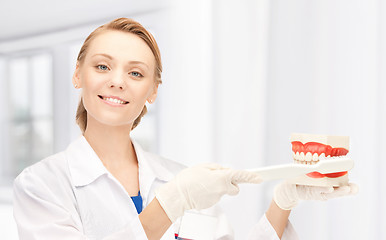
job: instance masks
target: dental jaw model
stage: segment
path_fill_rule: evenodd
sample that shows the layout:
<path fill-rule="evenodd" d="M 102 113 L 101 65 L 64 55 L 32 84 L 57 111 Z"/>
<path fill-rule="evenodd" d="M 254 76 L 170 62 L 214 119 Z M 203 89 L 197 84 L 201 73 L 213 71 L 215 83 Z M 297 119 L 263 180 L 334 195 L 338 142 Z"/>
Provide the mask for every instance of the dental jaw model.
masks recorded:
<path fill-rule="evenodd" d="M 334 157 L 345 156 L 349 151 L 349 136 L 331 136 L 323 135 L 301 134 L 295 133 L 291 135 L 292 152 L 295 164 L 301 164 L 312 165 L 317 163 L 320 161 L 329 161 L 329 158 Z M 340 172 L 324 174 L 317 172 L 312 172 L 290 180 L 290 182 L 301 185 L 324 186 L 342 186 L 348 184 L 348 171 Z"/>

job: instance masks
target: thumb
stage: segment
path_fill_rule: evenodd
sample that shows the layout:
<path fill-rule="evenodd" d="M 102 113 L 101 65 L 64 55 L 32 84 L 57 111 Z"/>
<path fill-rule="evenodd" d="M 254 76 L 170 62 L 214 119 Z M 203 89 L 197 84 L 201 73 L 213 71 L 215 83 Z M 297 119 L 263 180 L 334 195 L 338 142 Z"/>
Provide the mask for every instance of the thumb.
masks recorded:
<path fill-rule="evenodd" d="M 352 195 L 356 194 L 358 190 L 358 186 L 357 185 L 353 183 L 349 183 L 349 185 L 337 187 L 338 188 L 334 188 L 334 191 L 330 193 L 325 194 L 325 197 L 329 199 L 331 198 L 335 198 L 340 197 Z"/>
<path fill-rule="evenodd" d="M 227 193 L 229 195 L 234 196 L 238 194 L 240 190 L 237 184 L 230 184 L 230 185 L 227 190 L 228 190 Z"/>
<path fill-rule="evenodd" d="M 258 184 L 262 182 L 263 181 L 261 177 L 257 174 L 256 173 L 244 170 L 232 170 L 231 175 L 231 181 L 233 184 L 246 183 Z"/>
<path fill-rule="evenodd" d="M 354 195 L 358 193 L 359 189 L 358 185 L 354 183 L 349 183 L 350 190 L 350 194 Z"/>

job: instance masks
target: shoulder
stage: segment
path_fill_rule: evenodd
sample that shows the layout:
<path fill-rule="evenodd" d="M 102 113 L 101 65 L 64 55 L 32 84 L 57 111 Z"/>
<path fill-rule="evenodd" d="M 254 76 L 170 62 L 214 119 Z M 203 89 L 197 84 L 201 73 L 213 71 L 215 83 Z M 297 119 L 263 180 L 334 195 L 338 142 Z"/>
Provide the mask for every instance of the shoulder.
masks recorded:
<path fill-rule="evenodd" d="M 15 178 L 13 187 L 15 191 L 25 191 L 36 194 L 43 193 L 53 192 L 57 192 L 61 189 L 63 189 L 63 185 L 66 185 L 66 188 L 71 187 L 70 179 L 69 175 L 68 166 L 64 151 L 59 153 L 55 154 L 48 157 L 26 168 Z"/>
<path fill-rule="evenodd" d="M 65 163 L 65 157 L 64 152 L 60 152 L 50 156 L 26 168 L 19 174 L 15 180 L 17 181 L 21 181 L 27 178 L 36 177 L 40 176 L 41 177 L 45 177 L 51 175 L 55 175 L 59 172 L 63 172 L 65 169 L 66 164 Z"/>
<path fill-rule="evenodd" d="M 69 224 L 75 224 L 77 228 L 82 229 L 78 212 L 78 206 L 68 168 L 67 159 L 64 151 L 50 156 L 28 167 L 20 173 L 14 181 L 13 188 L 13 209 L 14 217 L 20 231 L 30 234 L 38 230 L 27 227 L 34 225 L 41 227 L 47 227 L 54 226 L 59 227 L 58 223 Z"/>

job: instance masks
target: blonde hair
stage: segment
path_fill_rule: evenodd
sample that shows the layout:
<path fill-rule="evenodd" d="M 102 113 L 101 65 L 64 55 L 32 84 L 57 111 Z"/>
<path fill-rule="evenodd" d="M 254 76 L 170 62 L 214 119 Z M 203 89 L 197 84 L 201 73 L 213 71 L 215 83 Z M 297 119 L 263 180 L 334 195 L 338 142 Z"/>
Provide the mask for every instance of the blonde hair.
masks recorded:
<path fill-rule="evenodd" d="M 101 26 L 96 29 L 87 37 L 82 46 L 78 55 L 77 60 L 80 65 L 83 62 L 86 55 L 88 47 L 94 38 L 100 34 L 104 32 L 109 30 L 113 30 L 135 34 L 143 40 L 144 40 L 151 50 L 155 58 L 156 65 L 155 70 L 155 85 L 161 84 L 162 82 L 161 78 L 162 68 L 161 58 L 159 49 L 157 44 L 153 36 L 139 23 L 131 19 L 125 18 L 119 18 Z M 80 128 L 83 134 L 87 126 L 87 112 L 84 106 L 83 102 L 81 97 L 78 106 L 76 116 L 76 121 Z M 140 122 L 142 117 L 147 113 L 147 108 L 145 104 L 140 114 L 135 120 L 133 124 L 132 129 L 134 129 Z"/>

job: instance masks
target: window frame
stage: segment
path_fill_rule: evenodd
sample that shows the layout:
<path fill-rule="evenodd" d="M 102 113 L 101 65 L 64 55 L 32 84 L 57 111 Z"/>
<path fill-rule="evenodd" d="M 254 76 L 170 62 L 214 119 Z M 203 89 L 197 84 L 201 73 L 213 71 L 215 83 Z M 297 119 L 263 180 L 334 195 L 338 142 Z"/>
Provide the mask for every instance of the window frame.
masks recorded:
<path fill-rule="evenodd" d="M 48 48 L 45 49 L 34 49 L 14 52 L 2 56 L 2 61 L 4 61 L 3 67 L 5 68 L 3 74 L 4 80 L 2 83 L 1 99 L 3 103 L 1 107 L 3 110 L 2 123 L 1 136 L 3 148 L 1 150 L 1 165 L 3 166 L 1 169 L 0 186 L 6 187 L 11 185 L 15 176 L 13 176 L 14 167 L 13 164 L 14 159 L 10 150 L 13 149 L 11 141 L 12 137 L 11 128 L 13 123 L 17 121 L 12 114 L 10 104 L 12 101 L 12 97 L 10 89 L 10 73 L 11 61 L 18 58 L 26 58 L 28 62 L 28 74 L 32 76 L 27 79 L 30 89 L 35 80 L 31 73 L 32 72 L 30 68 L 33 57 L 45 54 L 49 55 L 51 59 L 51 70 L 50 77 L 53 78 L 53 52 Z M 32 129 L 32 124 L 36 121 L 35 115 L 34 117 L 29 110 L 27 117 L 20 120 L 28 125 L 28 129 Z M 51 105 L 50 113 L 47 117 L 53 119 L 54 110 L 53 112 L 54 105 Z M 32 91 L 28 98 L 29 103 L 36 93 Z M 53 102 L 54 97 L 53 92 L 51 92 L 50 96 Z M 54 141 L 54 134 L 51 139 Z M 30 149 L 29 151 L 30 155 L 32 153 Z"/>

